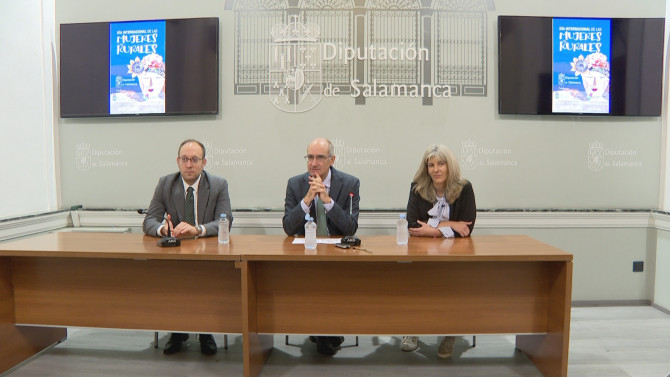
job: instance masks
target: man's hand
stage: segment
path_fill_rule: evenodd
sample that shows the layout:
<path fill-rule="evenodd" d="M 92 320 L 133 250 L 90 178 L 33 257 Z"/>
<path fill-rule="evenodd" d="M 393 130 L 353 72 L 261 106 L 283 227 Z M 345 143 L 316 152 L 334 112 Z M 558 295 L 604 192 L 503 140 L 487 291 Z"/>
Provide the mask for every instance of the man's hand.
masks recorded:
<path fill-rule="evenodd" d="M 169 214 L 167 214 L 166 219 L 166 223 L 162 226 L 160 231 L 161 235 L 165 237 L 169 235 L 170 234 L 169 230 L 173 230 L 174 228 L 174 226 L 171 221 L 171 215 Z"/>
<path fill-rule="evenodd" d="M 331 199 L 323 182 L 320 176 L 316 175 L 317 176 L 310 176 L 309 181 L 310 187 L 304 199 L 305 204 L 309 206 L 317 195 L 318 195 L 321 200 L 324 204 L 330 203 Z"/>
<path fill-rule="evenodd" d="M 166 217 L 166 223 L 161 229 L 161 236 L 167 236 L 171 233 L 167 231 L 169 227 L 170 230 L 173 237 L 180 238 L 196 237 L 200 234 L 200 230 L 194 226 L 185 222 L 181 222 L 175 227 L 172 223 L 169 213 Z"/>
<path fill-rule="evenodd" d="M 172 235 L 177 238 L 182 238 L 195 237 L 200 234 L 199 230 L 193 225 L 189 224 L 185 222 L 181 222 L 172 230 Z"/>

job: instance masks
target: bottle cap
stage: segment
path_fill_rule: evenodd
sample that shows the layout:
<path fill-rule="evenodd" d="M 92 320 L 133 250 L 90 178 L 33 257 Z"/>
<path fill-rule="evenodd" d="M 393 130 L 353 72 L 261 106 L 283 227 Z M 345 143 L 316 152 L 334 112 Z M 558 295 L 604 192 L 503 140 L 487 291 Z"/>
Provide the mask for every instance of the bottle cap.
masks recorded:
<path fill-rule="evenodd" d="M 406 218 L 406 214 L 404 213 L 400 214 L 399 213 L 399 218 Z"/>
<path fill-rule="evenodd" d="M 220 218 L 225 218 L 228 216 L 224 213 L 222 213 L 221 215 L 220 213 Z"/>

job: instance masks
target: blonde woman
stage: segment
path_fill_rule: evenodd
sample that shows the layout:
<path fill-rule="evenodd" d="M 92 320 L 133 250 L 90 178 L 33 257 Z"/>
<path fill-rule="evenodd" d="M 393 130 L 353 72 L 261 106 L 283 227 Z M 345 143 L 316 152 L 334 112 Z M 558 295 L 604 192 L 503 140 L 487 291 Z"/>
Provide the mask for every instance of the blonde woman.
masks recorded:
<path fill-rule="evenodd" d="M 436 237 L 445 238 L 470 236 L 475 224 L 476 214 L 476 206 L 474 192 L 470 182 L 461 178 L 459 164 L 452 152 L 446 147 L 442 145 L 432 145 L 424 153 L 411 185 L 407 209 L 407 217 L 410 235 L 420 237 Z M 437 353 L 439 358 L 449 358 L 453 352 L 454 337 L 446 336 L 440 343 Z M 403 351 L 415 351 L 418 347 L 418 336 L 404 336 L 400 346 Z"/>

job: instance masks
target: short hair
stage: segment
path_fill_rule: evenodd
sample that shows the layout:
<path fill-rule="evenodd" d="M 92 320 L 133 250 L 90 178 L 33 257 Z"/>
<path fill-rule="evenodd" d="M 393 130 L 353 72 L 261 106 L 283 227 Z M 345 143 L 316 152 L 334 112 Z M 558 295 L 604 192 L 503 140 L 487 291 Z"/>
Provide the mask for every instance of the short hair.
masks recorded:
<path fill-rule="evenodd" d="M 328 145 L 328 155 L 330 156 L 334 156 L 334 147 L 332 143 L 329 139 L 324 139 L 327 141 Z"/>
<path fill-rule="evenodd" d="M 448 171 L 445 190 L 445 195 L 447 202 L 452 203 L 459 197 L 464 186 L 467 181 L 461 178 L 460 167 L 455 155 L 445 145 L 430 145 L 423 155 L 419 166 L 414 177 L 414 191 L 424 199 L 432 203 L 436 202 L 436 191 L 432 182 L 432 179 L 428 173 L 427 163 L 434 158 L 438 161 L 442 161 L 446 162 Z"/>
<path fill-rule="evenodd" d="M 330 156 L 334 156 L 335 151 L 334 146 L 330 140 L 326 138 L 321 137 L 313 140 L 309 143 L 307 148 L 309 148 L 309 144 L 310 145 L 314 143 L 318 140 L 323 140 L 327 142 L 328 146 L 328 155 Z"/>
<path fill-rule="evenodd" d="M 178 156 L 179 156 L 181 149 L 184 145 L 191 142 L 196 143 L 201 147 L 203 154 L 202 158 L 204 159 L 206 155 L 206 150 L 204 145 L 200 141 L 193 139 L 186 139 L 188 140 L 184 140 L 180 145 L 178 149 Z"/>

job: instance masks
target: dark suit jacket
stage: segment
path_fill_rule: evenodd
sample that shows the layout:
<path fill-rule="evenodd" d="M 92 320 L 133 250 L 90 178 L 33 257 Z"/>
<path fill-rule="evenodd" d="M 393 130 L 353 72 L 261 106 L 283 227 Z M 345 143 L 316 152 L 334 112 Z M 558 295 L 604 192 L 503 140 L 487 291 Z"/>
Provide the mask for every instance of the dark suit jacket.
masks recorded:
<path fill-rule="evenodd" d="M 340 172 L 331 166 L 331 183 L 329 195 L 334 203 L 334 207 L 325 215 L 330 235 L 354 235 L 358 226 L 359 204 L 359 178 Z M 300 204 L 309 189 L 309 173 L 305 173 L 288 179 L 285 202 L 285 210 L 282 222 L 285 233 L 290 236 L 297 235 L 304 235 L 305 214 Z M 316 218 L 313 202 L 310 209 L 312 217 Z M 350 193 L 353 193 L 352 208 L 350 205 Z M 349 213 L 351 208 L 351 216 Z"/>
<path fill-rule="evenodd" d="M 170 214 L 173 225 L 179 224 L 184 219 L 185 194 L 181 174 L 175 173 L 160 178 L 143 222 L 143 230 L 146 235 L 155 236 L 166 214 Z M 225 213 L 231 225 L 233 220 L 228 190 L 227 181 L 223 178 L 211 175 L 203 171 L 200 180 L 198 190 L 198 224 L 206 227 L 206 236 L 213 236 L 218 235 L 218 220 L 221 213 Z"/>
<path fill-rule="evenodd" d="M 463 188 L 461 194 L 453 203 L 449 203 L 450 211 L 450 221 L 470 221 L 473 223 L 469 225 L 470 233 L 472 233 L 475 224 L 476 214 L 476 206 L 474 193 L 471 183 L 468 181 Z M 426 201 L 414 192 L 415 183 L 412 183 L 411 185 L 407 209 L 407 218 L 409 227 L 419 227 L 417 220 L 427 222 L 430 217 L 427 212 L 434 206 L 435 202 Z M 454 232 L 456 237 L 460 237 L 459 233 Z"/>

